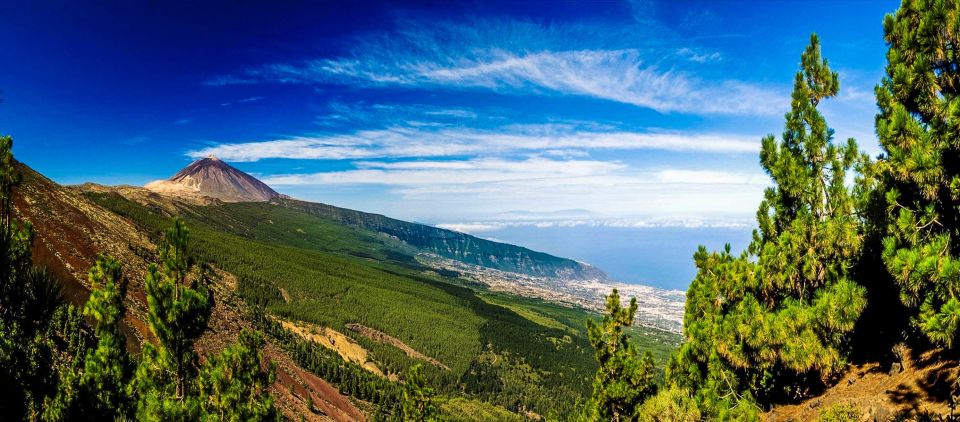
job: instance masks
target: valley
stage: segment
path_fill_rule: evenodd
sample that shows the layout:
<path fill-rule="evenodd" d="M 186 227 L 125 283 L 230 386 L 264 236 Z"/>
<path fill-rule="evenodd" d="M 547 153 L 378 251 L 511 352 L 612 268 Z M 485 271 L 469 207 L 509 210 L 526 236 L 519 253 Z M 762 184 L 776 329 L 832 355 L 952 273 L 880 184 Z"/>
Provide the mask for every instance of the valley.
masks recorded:
<path fill-rule="evenodd" d="M 185 2 L 0 2 L 0 48 L 6 61 L 0 76 L 0 421 L 287 422 L 960 422 L 960 0 L 759 1 L 645 0 L 478 2 L 470 1 L 286 2 L 249 0 Z"/>
<path fill-rule="evenodd" d="M 508 272 L 441 257 L 431 253 L 419 253 L 416 258 L 425 265 L 458 274 L 465 278 L 494 290 L 527 297 L 538 298 L 553 302 L 581 308 L 596 312 L 602 312 L 606 295 L 615 288 L 624 293 L 625 297 L 635 297 L 640 305 L 635 319 L 638 325 L 679 334 L 682 328 L 685 292 L 677 290 L 666 290 L 648 286 L 614 282 L 604 278 L 590 279 L 568 279 L 544 277 Z"/>
<path fill-rule="evenodd" d="M 68 221 L 85 221 L 92 217 L 123 229 L 126 234 L 111 241 L 110 252 L 143 263 L 155 253 L 152 245 L 175 216 L 186 220 L 192 238 L 190 253 L 215 268 L 220 280 L 219 295 L 236 297 L 229 311 L 215 311 L 215 317 L 235 327 L 258 327 L 272 335 L 273 351 L 321 377 L 349 395 L 360 409 L 385 405 L 391 400 L 368 389 L 375 385 L 388 385 L 419 362 L 432 385 L 451 400 L 443 406 L 453 413 L 459 405 L 494 413 L 496 408 L 542 416 L 569 412 L 576 399 L 589 392 L 589 379 L 596 368 L 592 349 L 586 340 L 586 320 L 597 318 L 597 304 L 581 294 L 543 299 L 543 289 L 530 297 L 530 284 L 572 286 L 578 281 L 568 278 L 578 273 L 557 269 L 566 261 L 551 257 L 546 264 L 537 264 L 538 253 L 522 252 L 525 270 L 535 274 L 567 274 L 567 278 L 550 278 L 486 268 L 480 273 L 471 253 L 446 253 L 466 258 L 471 264 L 440 257 L 437 245 L 463 245 L 467 248 L 516 248 L 449 232 L 440 243 L 421 239 L 432 229 L 375 216 L 376 224 L 368 222 L 366 214 L 289 200 L 265 202 L 223 202 L 213 197 L 163 195 L 139 188 L 92 185 L 61 187 L 23 166 L 28 176 L 23 187 L 25 204 L 37 205 L 41 197 L 54 197 L 38 209 L 57 210 L 76 203 L 73 217 L 46 218 L 37 226 L 39 244 L 47 245 L 58 265 L 71 274 L 77 289 L 87 289 L 80 276 L 88 264 L 83 261 L 106 249 L 92 245 L 84 257 L 69 258 L 63 253 L 73 250 L 75 241 L 62 235 Z M 680 338 L 667 329 L 637 327 L 631 331 L 643 349 L 653 352 L 661 369 Z M 151 337 L 142 324 L 142 287 L 131 285 L 131 348 Z M 337 399 L 322 399 L 322 383 L 296 395 L 279 394 L 284 409 L 295 409 L 308 396 L 317 394 L 315 402 L 337 403 Z M 282 371 L 280 383 L 291 383 L 300 369 Z M 406 232 L 419 236 L 419 247 L 398 237 Z M 204 340 L 212 351 L 223 347 L 224 341 Z M 461 263 L 459 267 L 436 265 L 437 260 Z M 365 227 L 394 227 L 385 234 Z M 141 277 L 131 272 L 131 281 Z"/>

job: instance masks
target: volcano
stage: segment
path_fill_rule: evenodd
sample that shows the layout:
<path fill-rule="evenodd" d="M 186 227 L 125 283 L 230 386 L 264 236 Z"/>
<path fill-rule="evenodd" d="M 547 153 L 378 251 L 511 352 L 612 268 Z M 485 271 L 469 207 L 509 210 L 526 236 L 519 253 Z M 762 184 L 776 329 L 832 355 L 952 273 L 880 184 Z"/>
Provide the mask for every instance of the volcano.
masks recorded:
<path fill-rule="evenodd" d="M 214 156 L 209 156 L 192 163 L 181 170 L 168 180 L 160 180 L 148 183 L 144 188 L 158 193 L 173 196 L 191 198 L 200 198 L 205 197 L 214 198 L 224 202 L 267 202 L 281 195 L 264 183 L 250 175 L 233 167 Z"/>

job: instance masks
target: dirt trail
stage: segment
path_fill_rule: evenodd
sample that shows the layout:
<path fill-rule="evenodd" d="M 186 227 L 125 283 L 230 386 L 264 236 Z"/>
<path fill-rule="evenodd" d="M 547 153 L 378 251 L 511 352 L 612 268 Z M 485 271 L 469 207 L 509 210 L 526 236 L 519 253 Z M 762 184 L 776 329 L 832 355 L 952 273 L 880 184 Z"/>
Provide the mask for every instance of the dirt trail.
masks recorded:
<path fill-rule="evenodd" d="M 352 323 L 345 326 L 352 331 L 356 332 L 378 342 L 389 344 L 401 350 L 410 357 L 428 362 L 436 366 L 449 371 L 451 369 L 436 359 L 425 355 L 407 345 L 400 340 L 387 334 L 372 328 L 358 324 Z"/>
<path fill-rule="evenodd" d="M 955 356 L 947 356 L 940 350 L 926 352 L 914 358 L 906 358 L 901 372 L 892 372 L 876 363 L 852 365 L 840 381 L 820 395 L 794 405 L 780 406 L 763 415 L 763 419 L 769 421 L 805 421 L 816 420 L 820 413 L 836 405 L 844 404 L 852 406 L 860 412 L 863 420 L 890 421 L 899 411 L 927 412 L 939 415 L 949 415 L 950 390 L 960 367 L 960 363 Z"/>
<path fill-rule="evenodd" d="M 374 362 L 369 359 L 367 350 L 353 340 L 341 333 L 328 327 L 324 327 L 313 324 L 302 322 L 293 322 L 277 318 L 283 327 L 297 334 L 306 339 L 319 344 L 338 353 L 344 360 L 356 363 L 371 372 L 381 377 L 385 375 Z"/>

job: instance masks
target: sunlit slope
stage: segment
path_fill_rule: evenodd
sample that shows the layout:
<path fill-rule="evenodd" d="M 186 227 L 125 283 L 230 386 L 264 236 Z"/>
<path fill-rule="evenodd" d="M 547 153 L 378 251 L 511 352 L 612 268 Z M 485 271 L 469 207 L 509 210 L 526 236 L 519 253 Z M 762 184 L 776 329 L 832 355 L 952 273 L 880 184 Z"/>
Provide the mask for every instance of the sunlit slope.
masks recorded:
<path fill-rule="evenodd" d="M 400 349 L 349 330 L 347 324 L 358 324 L 384 333 L 450 368 L 427 365 L 427 372 L 441 391 L 457 392 L 513 408 L 522 407 L 543 413 L 567 411 L 578 396 L 586 395 L 595 366 L 592 349 L 587 342 L 584 327 L 589 312 L 540 301 L 489 292 L 448 274 L 441 275 L 413 260 L 411 247 L 392 237 L 286 207 L 263 203 L 237 203 L 206 206 L 180 204 L 179 214 L 189 222 L 198 256 L 237 276 L 239 293 L 250 302 L 263 305 L 268 313 L 285 319 L 313 323 L 339 330 L 370 351 L 371 358 L 387 373 L 396 373 L 422 360 L 413 359 Z M 154 232 L 168 224 L 171 215 L 111 193 L 87 193 L 88 198 Z M 674 347 L 671 341 L 652 338 L 647 345 L 662 357 Z"/>
<path fill-rule="evenodd" d="M 514 245 L 487 240 L 463 233 L 395 219 L 381 215 L 361 212 L 322 204 L 279 198 L 271 202 L 276 204 L 352 227 L 365 229 L 394 237 L 415 248 L 469 264 L 528 275 L 570 279 L 605 279 L 606 275 L 600 270 L 587 264 Z"/>

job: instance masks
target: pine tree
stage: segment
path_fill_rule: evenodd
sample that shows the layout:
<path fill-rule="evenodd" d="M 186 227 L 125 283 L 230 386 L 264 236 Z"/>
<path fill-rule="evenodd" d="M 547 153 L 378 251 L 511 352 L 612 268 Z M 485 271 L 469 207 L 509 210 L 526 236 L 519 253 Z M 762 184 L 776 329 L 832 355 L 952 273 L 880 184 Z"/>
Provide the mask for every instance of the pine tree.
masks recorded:
<path fill-rule="evenodd" d="M 417 422 L 432 421 L 436 419 L 437 408 L 433 398 L 434 394 L 433 388 L 429 387 L 427 383 L 426 378 L 423 374 L 420 364 L 416 364 L 409 368 L 404 381 L 401 400 L 400 415 L 402 420 L 406 422 L 414 421 Z"/>
<path fill-rule="evenodd" d="M 8 136 L 0 136 L 0 413 L 13 416 L 26 414 L 30 392 L 26 390 L 28 357 L 23 346 L 24 342 L 32 336 L 29 327 L 25 327 L 26 323 L 22 304 L 25 300 L 21 282 L 30 267 L 29 247 L 32 241 L 32 231 L 29 225 L 21 224 L 14 220 L 12 213 L 12 196 L 14 187 L 20 182 L 21 177 L 14 167 L 12 152 L 12 138 Z"/>
<path fill-rule="evenodd" d="M 259 335 L 245 330 L 240 335 L 238 342 L 212 358 L 203 366 L 198 382 L 202 405 L 203 419 L 213 421 L 260 421 L 277 420 L 279 415 L 266 389 L 275 381 L 275 372 L 272 364 L 268 364 L 261 350 L 265 342 Z M 261 368 L 268 366 L 270 371 L 265 371 Z"/>
<path fill-rule="evenodd" d="M 684 326 L 687 341 L 673 358 L 669 370 L 672 381 L 696 391 L 713 417 L 731 417 L 741 411 L 748 413 L 751 401 L 766 404 L 803 395 L 807 389 L 823 381 L 844 365 L 848 338 L 865 303 L 865 289 L 851 279 L 850 271 L 859 256 L 863 234 L 852 191 L 845 183 L 849 171 L 868 162 L 852 139 L 841 145 L 833 143 L 833 132 L 817 109 L 821 101 L 835 96 L 839 88 L 838 76 L 821 56 L 819 40 L 815 34 L 801 56 L 801 70 L 796 74 L 790 112 L 786 114 L 785 130 L 779 141 L 771 135 L 763 139 L 759 162 L 775 184 L 766 190 L 757 214 L 758 226 L 748 251 L 734 257 L 728 248 L 721 253 L 708 253 L 702 246 L 694 257 L 699 272 L 688 290 Z"/>
<path fill-rule="evenodd" d="M 96 347 L 86 354 L 82 384 L 93 400 L 92 405 L 101 419 L 129 416 L 130 407 L 125 391 L 132 375 L 132 366 L 125 348 L 125 338 L 120 330 L 120 324 L 125 312 L 123 301 L 126 294 L 127 280 L 122 276 L 120 263 L 111 257 L 101 255 L 89 271 L 88 278 L 92 288 L 91 295 L 82 312 L 93 321 L 97 343 Z"/>
<path fill-rule="evenodd" d="M 615 288 L 606 300 L 606 312 L 600 325 L 588 319 L 588 336 L 591 344 L 594 348 L 599 367 L 594 379 L 592 396 L 587 406 L 587 419 L 612 421 L 631 420 L 644 400 L 655 392 L 653 356 L 648 352 L 641 356 L 636 347 L 629 342 L 629 338 L 623 329 L 632 325 L 638 305 L 635 298 L 631 298 L 629 307 L 623 308 L 619 293 Z"/>
<path fill-rule="evenodd" d="M 638 422 L 698 422 L 702 420 L 702 416 L 698 408 L 696 403 L 687 390 L 676 387 L 661 389 L 656 395 L 644 401 L 638 412 L 637 418 Z"/>
<path fill-rule="evenodd" d="M 865 290 L 852 280 L 849 273 L 860 252 L 862 238 L 861 227 L 851 190 L 846 184 L 848 171 L 867 160 L 852 138 L 840 145 L 832 142 L 833 132 L 817 109 L 820 101 L 836 96 L 839 88 L 838 76 L 821 56 L 819 38 L 814 34 L 801 57 L 802 71 L 796 75 L 791 112 L 786 114 L 786 127 L 779 144 L 771 135 L 764 139 L 761 152 L 761 163 L 776 185 L 767 189 L 757 215 L 759 229 L 755 231 L 751 251 L 757 258 L 756 298 L 762 307 L 775 312 L 765 327 L 757 327 L 755 333 L 772 340 L 766 347 L 780 349 L 775 357 L 758 360 L 797 373 L 810 371 L 818 375 L 828 375 L 844 365 L 843 346 L 865 304 Z"/>
<path fill-rule="evenodd" d="M 884 22 L 885 41 L 888 45 L 886 75 L 875 91 L 880 112 L 876 118 L 876 130 L 885 155 L 878 165 L 887 201 L 887 235 L 883 241 L 883 260 L 900 287 L 900 298 L 911 312 L 915 326 L 932 341 L 950 347 L 955 347 L 960 324 L 960 185 L 960 53 L 960 2 L 941 0 L 904 0 L 898 12 L 886 16 Z"/>
<path fill-rule="evenodd" d="M 42 413 L 32 418 L 47 421 L 95 420 L 100 418 L 89 399 L 89 391 L 83 387 L 84 368 L 85 358 L 91 347 L 90 333 L 83 321 L 82 311 L 71 305 L 64 305 L 56 309 L 44 334 L 45 342 L 50 348 L 49 371 L 53 377 L 53 393 L 43 398 Z"/>
<path fill-rule="evenodd" d="M 33 266 L 31 252 L 33 230 L 29 223 L 18 221 L 13 214 L 13 192 L 23 179 L 16 167 L 12 152 L 13 139 L 9 136 L 0 136 L 0 415 L 5 418 L 27 420 L 67 420 L 74 410 L 77 402 L 76 386 L 78 362 L 82 362 L 86 344 L 81 321 L 75 308 L 64 304 L 59 282 L 46 270 Z"/>
<path fill-rule="evenodd" d="M 145 284 L 148 306 L 148 321 L 151 331 L 157 337 L 157 345 L 145 344 L 131 392 L 138 398 L 137 415 L 140 420 L 196 420 L 200 414 L 200 403 L 196 390 L 195 380 L 198 370 L 198 358 L 193 346 L 196 340 L 206 328 L 211 311 L 213 298 L 207 287 L 205 273 L 196 274 L 187 250 L 188 230 L 181 220 L 175 219 L 173 227 L 167 231 L 161 249 L 161 265 L 152 264 L 149 268 Z"/>

